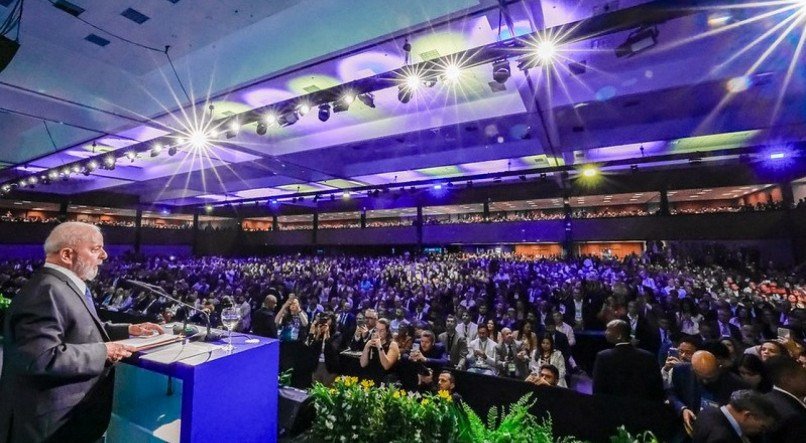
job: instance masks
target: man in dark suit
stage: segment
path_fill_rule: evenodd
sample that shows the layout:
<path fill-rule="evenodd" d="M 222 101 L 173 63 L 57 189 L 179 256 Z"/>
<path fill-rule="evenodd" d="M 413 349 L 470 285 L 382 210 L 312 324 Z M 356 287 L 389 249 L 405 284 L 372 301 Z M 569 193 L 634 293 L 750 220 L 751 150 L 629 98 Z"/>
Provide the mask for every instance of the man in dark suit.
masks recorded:
<path fill-rule="evenodd" d="M 717 358 L 710 352 L 702 350 L 694 353 L 690 364 L 682 364 L 675 366 L 672 372 L 671 385 L 667 390 L 669 400 L 674 409 L 681 415 L 686 431 L 690 434 L 693 428 L 694 422 L 702 409 L 709 406 L 719 407 L 728 403 L 731 394 L 737 390 L 748 389 L 749 385 L 743 381 L 739 377 L 719 366 Z"/>
<path fill-rule="evenodd" d="M 593 379 L 593 394 L 600 394 L 625 397 L 655 401 L 662 401 L 664 397 L 660 369 L 655 356 L 644 350 L 636 348 L 630 343 L 630 328 L 626 321 L 620 320 L 612 320 L 606 327 L 605 336 L 608 342 L 615 344 L 615 348 L 602 351 L 598 353 L 594 364 Z"/>
<path fill-rule="evenodd" d="M 716 332 L 719 338 L 729 338 L 739 342 L 742 337 L 740 329 L 736 326 L 730 323 L 731 317 L 731 310 L 727 307 L 720 307 L 717 311 Z"/>
<path fill-rule="evenodd" d="M 692 438 L 692 443 L 745 443 L 750 441 L 748 437 L 758 435 L 772 426 L 778 416 L 771 402 L 760 393 L 750 390 L 740 390 L 733 393 L 728 404 L 721 407 L 708 407 L 703 410 L 695 423 L 694 432 Z"/>
<path fill-rule="evenodd" d="M 767 441 L 785 443 L 802 442 L 806 436 L 806 404 L 803 399 L 806 398 L 806 369 L 794 360 L 786 356 L 777 356 L 769 359 L 765 365 L 773 383 L 773 389 L 764 396 L 772 402 L 773 406 L 780 416 L 780 420 L 776 429 L 769 434 Z"/>
<path fill-rule="evenodd" d="M 438 339 L 444 348 L 451 367 L 455 368 L 464 369 L 466 358 L 468 351 L 467 347 L 468 345 L 465 339 L 457 334 L 456 329 L 456 319 L 453 315 L 449 315 L 446 320 L 446 332 L 439 334 Z"/>
<path fill-rule="evenodd" d="M 277 324 L 275 323 L 277 298 L 273 295 L 270 294 L 265 297 L 262 303 L 262 307 L 252 314 L 252 333 L 260 336 L 272 338 L 278 338 Z"/>
<path fill-rule="evenodd" d="M 98 440 L 106 430 L 111 413 L 113 378 L 113 363 L 131 355 L 131 348 L 111 341 L 154 332 L 163 332 L 159 326 L 149 323 L 137 325 L 101 323 L 86 283 L 96 277 L 99 265 L 108 257 L 103 247 L 103 238 L 97 226 L 69 221 L 55 227 L 45 242 L 46 265 L 34 274 L 13 300 L 6 319 L 2 378 L 0 384 L 0 442 L 61 442 Z"/>

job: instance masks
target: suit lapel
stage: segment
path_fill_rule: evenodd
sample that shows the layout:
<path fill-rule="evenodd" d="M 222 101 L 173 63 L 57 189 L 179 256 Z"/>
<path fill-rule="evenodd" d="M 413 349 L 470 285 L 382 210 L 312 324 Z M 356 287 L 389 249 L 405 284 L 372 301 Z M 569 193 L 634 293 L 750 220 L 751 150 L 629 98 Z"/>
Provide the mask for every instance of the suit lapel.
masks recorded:
<path fill-rule="evenodd" d="M 107 341 L 110 339 L 100 319 L 94 310 L 89 307 L 87 298 L 80 290 L 71 279 L 57 271 L 53 271 L 45 267 L 43 271 L 55 276 L 67 284 L 67 285 L 77 297 L 95 323 L 101 333 L 102 337 Z"/>

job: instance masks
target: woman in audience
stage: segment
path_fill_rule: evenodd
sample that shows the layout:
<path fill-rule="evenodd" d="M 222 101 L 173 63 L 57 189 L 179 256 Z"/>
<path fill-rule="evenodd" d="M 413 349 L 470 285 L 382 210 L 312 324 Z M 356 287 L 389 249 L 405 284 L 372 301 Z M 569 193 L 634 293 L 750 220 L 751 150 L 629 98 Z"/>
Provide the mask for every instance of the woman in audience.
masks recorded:
<path fill-rule="evenodd" d="M 522 342 L 523 349 L 526 351 L 528 355 L 532 355 L 538 345 L 537 340 L 537 336 L 535 332 L 533 332 L 533 327 L 532 323 L 528 321 L 524 321 L 520 329 L 516 334 L 516 339 Z"/>
<path fill-rule="evenodd" d="M 749 384 L 752 389 L 762 392 L 768 392 L 773 387 L 767 376 L 764 364 L 760 358 L 752 354 L 743 354 L 740 358 L 737 367 L 737 372 L 742 379 Z"/>
<path fill-rule="evenodd" d="M 400 355 L 400 351 L 396 342 L 390 339 L 389 332 L 389 328 L 390 322 L 385 317 L 378 320 L 374 331 L 364 347 L 360 359 L 360 366 L 365 369 L 366 376 L 377 384 L 396 381 L 392 371 L 398 361 Z"/>
<path fill-rule="evenodd" d="M 299 301 L 292 292 L 286 301 L 276 315 L 275 320 L 276 324 L 280 326 L 280 341 L 295 342 L 304 340 L 309 321 L 307 315 L 300 307 Z"/>
<path fill-rule="evenodd" d="M 784 345 L 780 342 L 776 340 L 767 340 L 762 343 L 758 348 L 758 354 L 762 362 L 765 362 L 771 358 L 771 357 L 780 356 L 778 355 L 789 356 L 789 352 Z"/>
<path fill-rule="evenodd" d="M 486 322 L 486 323 L 489 334 L 489 339 L 498 344 L 502 343 L 501 342 L 501 335 L 497 327 L 495 320 L 491 319 Z"/>
<path fill-rule="evenodd" d="M 554 349 L 554 341 L 551 334 L 542 334 L 539 339 L 539 347 L 532 353 L 529 365 L 531 374 L 539 373 L 540 368 L 545 365 L 553 365 L 559 370 L 559 381 L 558 386 L 567 387 L 565 378 L 566 374 L 565 360 L 562 354 L 559 350 Z"/>

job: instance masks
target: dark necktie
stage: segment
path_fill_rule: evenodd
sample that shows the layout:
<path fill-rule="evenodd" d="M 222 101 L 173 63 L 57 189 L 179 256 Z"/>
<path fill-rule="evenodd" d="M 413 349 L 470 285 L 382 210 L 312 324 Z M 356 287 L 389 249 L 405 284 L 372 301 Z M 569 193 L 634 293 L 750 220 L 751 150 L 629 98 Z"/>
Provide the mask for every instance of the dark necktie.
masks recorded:
<path fill-rule="evenodd" d="M 95 316 L 97 316 L 97 314 L 91 292 L 88 286 L 86 287 L 85 288 L 85 296 L 87 304 L 91 313 Z"/>

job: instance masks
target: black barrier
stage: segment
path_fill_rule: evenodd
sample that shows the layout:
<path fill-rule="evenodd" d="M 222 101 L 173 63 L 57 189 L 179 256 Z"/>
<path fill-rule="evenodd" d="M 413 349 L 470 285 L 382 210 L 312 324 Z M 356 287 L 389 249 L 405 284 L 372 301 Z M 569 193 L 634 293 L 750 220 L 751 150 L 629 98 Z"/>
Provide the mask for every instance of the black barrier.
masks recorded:
<path fill-rule="evenodd" d="M 481 417 L 486 417 L 490 408 L 512 404 L 528 393 L 533 392 L 536 403 L 530 411 L 538 417 L 551 417 L 555 436 L 571 436 L 590 441 L 608 441 L 609 437 L 615 434 L 618 427 L 623 425 L 633 433 L 650 430 L 662 441 L 670 441 L 681 430 L 676 416 L 671 408 L 664 404 L 610 396 L 593 396 L 562 388 L 539 387 L 523 381 L 454 370 L 456 382 L 456 391 L 471 408 Z M 356 357 L 342 355 L 340 361 L 342 374 L 362 377 L 364 373 Z"/>

